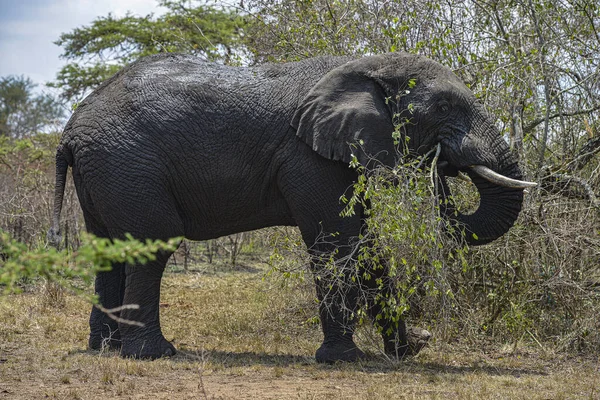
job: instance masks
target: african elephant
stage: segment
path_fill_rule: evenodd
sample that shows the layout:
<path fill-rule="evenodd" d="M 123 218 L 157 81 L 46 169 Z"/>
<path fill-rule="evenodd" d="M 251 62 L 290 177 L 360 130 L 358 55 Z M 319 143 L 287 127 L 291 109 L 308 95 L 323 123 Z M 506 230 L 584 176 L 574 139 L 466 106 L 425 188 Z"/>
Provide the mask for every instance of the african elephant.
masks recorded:
<path fill-rule="evenodd" d="M 341 259 L 349 254 L 349 241 L 358 236 L 364 221 L 363 209 L 350 217 L 341 217 L 340 196 L 356 181 L 357 171 L 348 164 L 354 156 L 364 165 L 393 165 L 400 160 L 392 136 L 395 115 L 410 112 L 410 123 L 404 127 L 411 153 L 424 154 L 440 142 L 442 164 L 449 175 L 462 170 L 471 176 L 481 195 L 479 210 L 471 215 L 458 215 L 457 219 L 478 238 L 469 237 L 474 244 L 483 244 L 502 236 L 513 224 L 521 209 L 524 186 L 518 164 L 489 116 L 465 85 L 447 68 L 422 56 L 394 53 L 353 59 L 346 57 L 319 57 L 297 62 L 249 67 L 232 67 L 208 63 L 188 55 L 162 54 L 140 59 L 114 75 L 80 103 L 65 128 L 56 156 L 56 184 L 53 226 L 48 237 L 59 238 L 59 220 L 68 167 L 72 166 L 72 174 L 88 231 L 101 237 L 122 238 L 126 232 L 138 238 L 165 239 L 181 236 L 197 241 L 277 225 L 297 226 L 313 257 L 314 269 L 319 254 L 330 253 Z M 162 335 L 159 320 L 159 302 L 161 277 L 170 253 L 163 252 L 146 265 L 114 265 L 111 271 L 98 274 L 94 287 L 104 307 L 111 308 L 124 304 L 139 304 L 139 309 L 121 311 L 121 318 L 144 322 L 144 327 L 116 323 L 94 307 L 91 313 L 89 347 L 96 349 L 110 336 L 110 345 L 120 347 L 122 356 L 154 358 L 175 354 L 175 348 Z M 357 294 L 350 289 L 343 307 L 335 301 L 319 310 L 324 339 L 316 354 L 317 362 L 352 361 L 364 356 L 353 341 L 353 322 L 347 309 L 357 308 Z M 390 353 L 404 355 L 418 350 L 408 346 L 406 325 L 383 321 L 385 350 Z M 317 281 L 317 297 L 323 299 L 327 281 Z M 322 232 L 335 233 L 335 240 L 317 241 Z M 370 315 L 377 315 L 377 305 L 368 305 Z"/>

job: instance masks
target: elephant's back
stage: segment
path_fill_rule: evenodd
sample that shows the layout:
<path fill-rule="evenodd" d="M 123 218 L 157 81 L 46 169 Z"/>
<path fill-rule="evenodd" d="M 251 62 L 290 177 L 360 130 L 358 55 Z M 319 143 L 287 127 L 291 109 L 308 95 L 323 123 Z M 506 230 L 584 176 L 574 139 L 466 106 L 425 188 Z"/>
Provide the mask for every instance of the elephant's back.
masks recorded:
<path fill-rule="evenodd" d="M 151 124 L 155 127 L 162 125 L 169 125 L 190 118 L 203 121 L 207 126 L 212 123 L 222 126 L 231 123 L 235 124 L 237 119 L 243 119 L 244 124 L 251 123 L 260 126 L 261 120 L 273 125 L 278 120 L 290 120 L 297 105 L 315 83 L 330 70 L 352 59 L 347 57 L 321 57 L 292 63 L 268 64 L 256 67 L 228 66 L 204 61 L 196 56 L 173 53 L 162 53 L 142 58 L 124 68 L 102 84 L 79 105 L 67 130 L 77 126 L 77 120 L 84 121 L 88 126 L 95 121 L 101 125 L 108 118 L 114 122 L 113 126 L 132 126 L 139 127 L 143 124 Z"/>
<path fill-rule="evenodd" d="M 122 88 L 133 92 L 140 91 L 144 92 L 157 89 L 168 89 L 175 93 L 180 92 L 189 95 L 195 91 L 208 90 L 217 88 L 224 89 L 245 86 L 261 79 L 253 68 L 243 67 L 234 67 L 205 61 L 195 56 L 173 53 L 164 53 L 142 58 L 129 66 L 124 72 L 121 78 L 123 81 Z"/>
<path fill-rule="evenodd" d="M 64 145 L 73 147 L 74 153 L 86 147 L 92 148 L 97 152 L 104 148 L 119 146 L 134 146 L 154 140 L 160 141 L 162 137 L 180 134 L 185 130 L 194 131 L 198 134 L 209 133 L 219 115 L 228 112 L 231 108 L 219 99 L 219 87 L 234 77 L 239 80 L 248 75 L 244 69 L 239 69 L 236 75 L 230 68 L 203 61 L 195 57 L 178 54 L 161 54 L 143 58 L 126 67 L 106 81 L 80 103 L 65 128 L 63 139 Z"/>
<path fill-rule="evenodd" d="M 285 89 L 284 76 L 273 77 L 259 68 L 226 66 L 204 61 L 194 56 L 168 53 L 145 57 L 126 67 L 101 85 L 81 103 L 73 116 L 73 124 L 68 128 L 74 128 L 79 125 L 76 121 L 84 121 L 84 125 L 103 124 L 108 120 L 112 121 L 111 126 L 123 128 L 127 131 L 144 130 L 148 132 L 172 132 L 185 121 L 186 129 L 193 129 L 202 134 L 214 134 L 214 128 L 235 125 L 238 118 L 247 121 L 255 116 L 264 120 L 291 107 L 294 100 Z M 278 96 L 279 101 L 268 104 L 264 101 Z M 261 109 L 260 113 L 255 112 L 256 108 Z"/>
<path fill-rule="evenodd" d="M 266 158 L 287 138 L 294 141 L 295 135 L 289 131 L 290 122 L 297 105 L 312 86 L 331 69 L 350 60 L 349 58 L 325 57 L 292 63 L 263 65 L 258 67 L 235 67 L 206 62 L 194 56 L 168 53 L 145 57 L 126 67 L 105 82 L 80 104 L 65 129 L 63 144 L 70 148 L 75 158 L 82 158 L 94 153 L 96 157 L 116 157 L 115 153 L 130 152 L 202 154 L 218 163 L 217 155 L 223 152 L 243 153 L 252 150 Z M 181 154 L 176 159 L 186 159 Z"/>
<path fill-rule="evenodd" d="M 130 107 L 142 107 L 149 103 L 153 108 L 162 103 L 172 107 L 202 107 L 202 112 L 206 113 L 211 111 L 211 105 L 220 115 L 228 111 L 243 112 L 245 107 L 254 112 L 253 104 L 264 111 L 285 112 L 287 108 L 295 108 L 298 103 L 317 82 L 329 71 L 351 60 L 351 57 L 319 57 L 296 62 L 273 64 L 265 64 L 255 67 L 229 66 L 203 60 L 195 56 L 175 53 L 162 53 L 142 58 L 122 70 L 97 89 L 89 98 L 88 102 L 94 102 L 97 97 L 118 104 L 128 100 Z"/>
<path fill-rule="evenodd" d="M 255 77 L 248 68 L 229 67 L 204 61 L 196 57 L 180 54 L 167 53 L 145 57 L 129 65 L 102 84 L 80 104 L 77 111 L 87 118 L 93 118 L 96 113 L 103 117 L 109 114 L 126 117 L 134 121 L 136 117 L 152 120 L 168 117 L 171 112 L 182 111 L 202 105 L 223 102 L 218 97 L 226 98 L 225 94 L 237 87 L 251 85 Z"/>

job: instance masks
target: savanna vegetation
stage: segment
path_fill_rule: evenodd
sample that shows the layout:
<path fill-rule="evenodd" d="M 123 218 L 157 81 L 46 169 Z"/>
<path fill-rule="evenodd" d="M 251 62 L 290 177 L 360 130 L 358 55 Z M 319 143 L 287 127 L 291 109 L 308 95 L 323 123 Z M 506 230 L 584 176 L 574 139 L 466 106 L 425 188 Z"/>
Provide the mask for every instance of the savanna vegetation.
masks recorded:
<path fill-rule="evenodd" d="M 25 77 L 0 77 L 0 290 L 0 397 L 94 398 L 97 393 L 122 398 L 190 398 L 350 398 L 599 398 L 600 382 L 600 156 L 600 6 L 592 0 L 463 0 L 433 1 L 309 0 L 305 1 L 247 0 L 237 3 L 162 0 L 164 15 L 104 17 L 55 39 L 68 63 L 50 85 L 61 91 L 60 98 L 35 94 L 33 83 Z M 119 359 L 113 352 L 85 352 L 92 274 L 112 260 L 152 257 L 152 251 L 169 244 L 129 241 L 112 243 L 86 236 L 73 185 L 69 182 L 61 223 L 64 251 L 48 249 L 45 236 L 51 222 L 54 179 L 54 151 L 70 108 L 120 67 L 142 56 L 165 51 L 188 52 L 211 61 L 237 65 L 291 61 L 324 54 L 358 56 L 393 51 L 420 53 L 454 69 L 496 118 L 498 126 L 518 158 L 527 178 L 540 184 L 529 190 L 518 223 L 503 238 L 482 247 L 468 247 L 442 233 L 435 193 L 435 168 L 413 159 L 391 171 L 380 171 L 358 182 L 354 196 L 346 198 L 349 214 L 353 202 L 368 198 L 372 205 L 368 231 L 375 250 L 361 255 L 367 260 L 391 259 L 399 297 L 388 302 L 411 323 L 433 331 L 433 344 L 415 359 L 399 363 L 384 359 L 374 327 L 366 322 L 358 332 L 362 346 L 370 349 L 371 358 L 357 366 L 317 367 L 311 357 L 320 341 L 315 297 L 301 239 L 295 229 L 279 228 L 240 234 L 199 243 L 184 241 L 172 258 L 164 283 L 162 304 L 165 335 L 184 351 L 173 359 L 148 362 Z M 457 206 L 463 211 L 475 206 L 478 200 L 470 182 L 456 178 L 453 183 Z"/>

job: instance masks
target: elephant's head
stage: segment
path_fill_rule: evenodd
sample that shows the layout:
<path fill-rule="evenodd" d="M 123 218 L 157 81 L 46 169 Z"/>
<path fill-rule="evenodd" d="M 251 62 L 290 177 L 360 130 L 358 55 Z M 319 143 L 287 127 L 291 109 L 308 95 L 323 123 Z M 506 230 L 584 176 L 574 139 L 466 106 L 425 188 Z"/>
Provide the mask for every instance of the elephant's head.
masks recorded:
<path fill-rule="evenodd" d="M 332 70 L 313 87 L 298 107 L 292 123 L 297 130 L 297 135 L 323 157 L 350 163 L 354 154 L 363 165 L 379 162 L 389 166 L 395 165 L 402 154 L 394 143 L 392 134 L 398 121 L 402 124 L 400 143 L 406 143 L 411 153 L 424 154 L 440 142 L 442 150 L 441 155 L 442 175 L 454 175 L 459 171 L 467 172 L 480 193 L 480 204 L 476 212 L 470 215 L 458 214 L 457 220 L 470 232 L 466 239 L 473 244 L 485 244 L 501 236 L 513 225 L 521 209 L 524 188 L 535 184 L 523 181 L 517 162 L 494 123 L 466 86 L 451 70 L 424 57 L 400 53 L 393 53 L 354 60 Z M 444 177 L 441 183 L 445 193 L 449 193 Z M 453 210 L 445 209 L 447 215 L 454 215 Z"/>

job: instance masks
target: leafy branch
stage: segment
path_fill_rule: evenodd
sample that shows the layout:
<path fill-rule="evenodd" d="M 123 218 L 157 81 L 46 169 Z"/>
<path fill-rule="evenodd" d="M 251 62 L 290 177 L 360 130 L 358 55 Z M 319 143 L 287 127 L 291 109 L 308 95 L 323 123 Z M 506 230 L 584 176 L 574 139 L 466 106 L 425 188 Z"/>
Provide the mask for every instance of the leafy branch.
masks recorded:
<path fill-rule="evenodd" d="M 101 238 L 90 235 L 84 235 L 83 243 L 76 251 L 62 250 L 40 246 L 31 250 L 24 244 L 11 238 L 9 234 L 0 229 L 0 286 L 4 287 L 4 293 L 20 290 L 20 284 L 25 280 L 42 278 L 78 292 L 82 292 L 74 284 L 74 279 L 81 279 L 86 285 L 92 282 L 97 273 L 110 270 L 112 263 L 145 263 L 156 258 L 156 253 L 163 251 L 175 251 L 182 238 L 172 238 L 167 241 L 153 240 L 140 241 L 127 234 L 126 240 Z"/>

